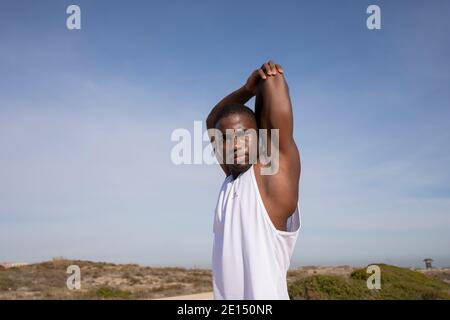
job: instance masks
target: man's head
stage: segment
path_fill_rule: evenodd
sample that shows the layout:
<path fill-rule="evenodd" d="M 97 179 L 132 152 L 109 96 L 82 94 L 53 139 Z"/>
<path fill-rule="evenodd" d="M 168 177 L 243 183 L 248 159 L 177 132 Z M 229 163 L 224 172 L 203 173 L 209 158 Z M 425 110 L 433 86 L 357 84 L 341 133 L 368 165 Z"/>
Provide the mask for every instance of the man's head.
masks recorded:
<path fill-rule="evenodd" d="M 257 124 L 254 112 L 249 108 L 244 105 L 238 104 L 231 104 L 223 107 L 217 115 L 216 119 L 215 128 L 219 130 L 222 134 L 222 151 L 221 155 L 224 163 L 229 172 L 235 177 L 249 169 L 255 161 L 258 143 L 257 130 Z"/>

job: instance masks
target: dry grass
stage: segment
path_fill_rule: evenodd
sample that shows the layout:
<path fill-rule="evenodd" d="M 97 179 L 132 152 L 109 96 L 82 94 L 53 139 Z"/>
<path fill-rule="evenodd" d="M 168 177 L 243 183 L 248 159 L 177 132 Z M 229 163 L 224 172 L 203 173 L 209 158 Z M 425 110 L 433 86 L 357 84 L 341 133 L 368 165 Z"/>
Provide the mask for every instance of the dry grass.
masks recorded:
<path fill-rule="evenodd" d="M 210 270 L 198 269 L 170 268 L 161 268 L 143 267 L 135 264 L 119 265 L 108 263 L 64 260 L 53 261 L 7 269 L 0 269 L 0 299 L 150 299 L 204 292 L 212 290 Z M 69 265 L 78 265 L 81 270 L 81 290 L 69 290 L 66 286 L 66 281 L 69 275 L 66 271 Z"/>

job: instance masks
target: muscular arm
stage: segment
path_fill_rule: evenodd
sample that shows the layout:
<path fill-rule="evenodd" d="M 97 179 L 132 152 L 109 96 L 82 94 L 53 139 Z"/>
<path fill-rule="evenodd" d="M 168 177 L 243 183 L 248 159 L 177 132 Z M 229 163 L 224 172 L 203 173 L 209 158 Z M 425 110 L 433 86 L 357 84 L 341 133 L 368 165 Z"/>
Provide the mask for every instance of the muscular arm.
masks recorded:
<path fill-rule="evenodd" d="M 275 175 L 264 176 L 260 178 L 262 184 L 269 213 L 275 225 L 283 228 L 286 219 L 292 214 L 296 207 L 298 202 L 298 187 L 300 176 L 300 155 L 293 136 L 293 111 L 287 83 L 283 74 L 276 74 L 259 83 L 255 104 L 255 112 L 259 128 L 269 130 L 269 138 L 270 136 L 270 129 L 279 129 L 279 170 Z"/>
<path fill-rule="evenodd" d="M 242 86 L 242 87 L 236 90 L 224 98 L 213 108 L 208 116 L 206 121 L 207 129 L 213 128 L 215 127 L 216 117 L 217 115 L 224 106 L 235 103 L 244 104 L 250 100 L 255 94 L 249 90 L 248 90 L 246 86 Z"/>
<path fill-rule="evenodd" d="M 216 119 L 217 115 L 224 106 L 235 103 L 244 104 L 256 95 L 258 84 L 260 81 L 260 79 L 267 79 L 266 75 L 262 69 L 254 70 L 247 80 L 245 85 L 233 92 L 221 100 L 212 110 L 206 120 L 208 130 L 215 127 Z"/>
<path fill-rule="evenodd" d="M 255 114 L 256 114 L 259 127 L 263 129 L 279 129 L 280 145 L 279 144 L 280 154 L 287 155 L 294 153 L 296 148 L 293 136 L 293 117 L 292 106 L 290 98 L 288 85 L 283 74 L 277 74 L 260 83 L 255 108 Z"/>

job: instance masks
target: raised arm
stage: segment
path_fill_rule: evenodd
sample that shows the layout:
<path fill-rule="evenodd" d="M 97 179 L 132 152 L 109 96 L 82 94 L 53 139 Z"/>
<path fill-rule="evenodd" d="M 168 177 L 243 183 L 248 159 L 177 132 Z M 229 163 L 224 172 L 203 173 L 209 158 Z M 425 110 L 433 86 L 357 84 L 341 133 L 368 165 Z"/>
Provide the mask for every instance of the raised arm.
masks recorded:
<path fill-rule="evenodd" d="M 300 155 L 293 136 L 293 111 L 287 83 L 283 74 L 271 71 L 275 67 L 279 68 L 270 61 L 262 67 L 268 75 L 267 79 L 259 83 L 255 104 L 255 113 L 257 120 L 259 129 L 268 129 L 268 136 L 271 137 L 270 132 L 271 129 L 278 129 L 279 137 L 279 168 L 276 174 L 263 176 L 258 179 L 261 183 L 261 191 L 266 202 L 269 214 L 274 224 L 283 230 L 287 219 L 294 211 L 297 206 L 298 200 L 299 183 L 301 167 L 300 166 Z"/>
<path fill-rule="evenodd" d="M 246 84 L 240 88 L 231 93 L 224 98 L 213 108 L 208 116 L 206 121 L 207 129 L 215 128 L 216 118 L 217 115 L 224 106 L 235 103 L 244 104 L 250 100 L 255 94 L 253 90 L 252 92 Z"/>
<path fill-rule="evenodd" d="M 264 129 L 279 129 L 279 148 L 280 154 L 286 155 L 297 152 L 297 148 L 294 141 L 293 134 L 293 114 L 291 101 L 289 93 L 289 88 L 283 73 L 268 71 L 266 70 L 271 70 L 276 66 L 271 61 L 262 66 L 270 76 L 266 80 L 259 83 L 255 108 L 255 112 L 257 119 L 259 128 Z"/>
<path fill-rule="evenodd" d="M 261 79 L 266 79 L 267 77 L 262 68 L 260 68 L 252 72 L 244 85 L 230 94 L 224 98 L 213 108 L 208 116 L 206 121 L 208 129 L 215 127 L 216 117 L 217 115 L 224 106 L 235 103 L 244 104 L 250 100 L 251 98 L 255 96 L 258 90 L 258 85 Z"/>

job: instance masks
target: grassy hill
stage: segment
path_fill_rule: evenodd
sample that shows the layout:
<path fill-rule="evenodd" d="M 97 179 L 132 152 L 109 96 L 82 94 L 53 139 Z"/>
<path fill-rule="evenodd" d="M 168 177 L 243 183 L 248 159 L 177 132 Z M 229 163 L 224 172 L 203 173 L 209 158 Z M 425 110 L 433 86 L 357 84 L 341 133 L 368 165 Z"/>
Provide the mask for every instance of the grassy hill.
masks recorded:
<path fill-rule="evenodd" d="M 382 299 L 395 300 L 399 299 L 404 300 L 415 299 L 450 299 L 450 284 L 440 279 L 439 274 L 427 275 L 421 272 L 415 271 L 408 269 L 382 264 L 378 264 L 381 270 L 381 290 L 368 290 L 366 280 L 371 275 L 366 273 L 366 269 L 355 269 L 347 276 L 322 274 L 296 278 L 293 276 L 289 282 L 289 292 L 291 299 Z M 443 277 L 447 277 L 447 273 L 443 273 Z"/>

